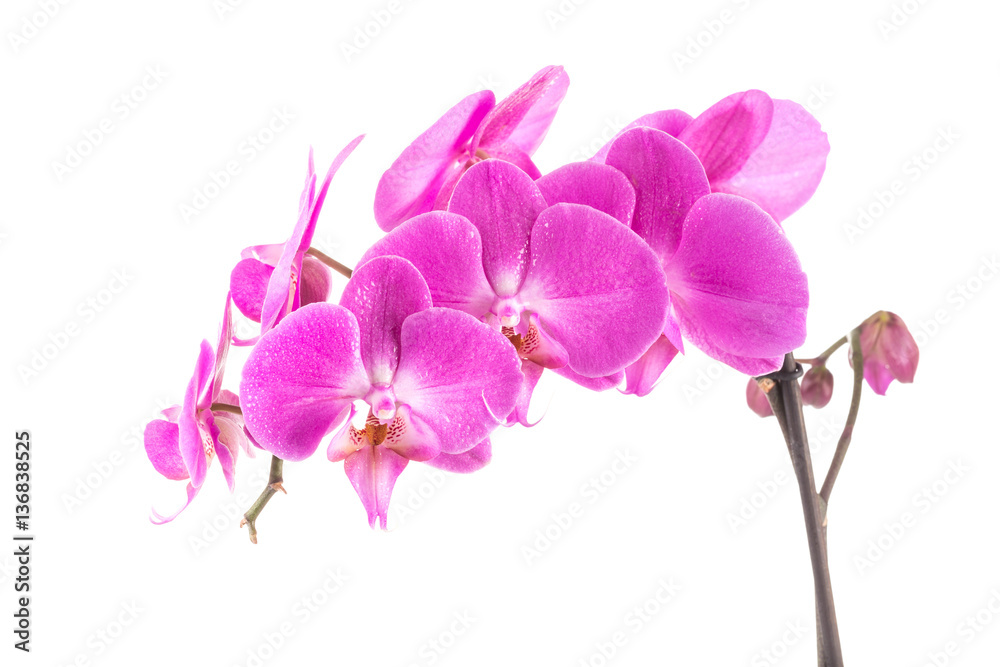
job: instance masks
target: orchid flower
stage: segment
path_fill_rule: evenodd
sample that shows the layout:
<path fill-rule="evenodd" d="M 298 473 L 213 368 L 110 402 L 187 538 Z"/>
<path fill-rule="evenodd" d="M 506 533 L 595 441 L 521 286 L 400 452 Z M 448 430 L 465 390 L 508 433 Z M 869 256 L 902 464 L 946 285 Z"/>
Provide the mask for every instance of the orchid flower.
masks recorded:
<path fill-rule="evenodd" d="M 824 171 L 829 143 L 817 120 L 802 106 L 789 100 L 774 99 L 758 89 L 729 95 L 695 118 L 679 110 L 662 111 L 644 116 L 627 125 L 618 136 L 636 127 L 648 127 L 660 130 L 677 138 L 692 150 L 702 162 L 712 191 L 738 195 L 749 199 L 761 207 L 779 224 L 807 202 L 818 186 Z M 594 156 L 593 160 L 603 163 L 614 139 Z"/>
<path fill-rule="evenodd" d="M 893 379 L 904 383 L 913 382 L 919 358 L 919 350 L 915 341 L 902 319 L 896 314 L 886 311 L 879 311 L 864 321 L 860 326 L 860 340 L 863 359 L 863 370 L 866 381 L 877 394 L 884 396 Z M 849 359 L 854 356 L 849 353 Z"/>
<path fill-rule="evenodd" d="M 329 269 L 319 260 L 306 254 L 311 244 L 318 218 L 333 177 L 346 159 L 363 139 L 363 134 L 347 145 L 334 160 L 318 192 L 312 150 L 309 154 L 307 178 L 299 203 L 299 215 L 291 236 L 285 243 L 247 247 L 242 251 L 242 260 L 234 267 L 230 277 L 230 290 L 235 304 L 242 314 L 261 325 L 261 336 L 275 326 L 284 316 L 300 307 L 314 302 L 325 301 L 329 294 L 331 282 Z M 233 341 L 239 345 L 253 345 L 258 338 Z"/>
<path fill-rule="evenodd" d="M 457 181 L 470 166 L 489 157 L 511 162 L 536 179 L 540 174 L 530 157 L 541 143 L 568 88 L 569 79 L 562 67 L 549 66 L 536 73 L 531 79 L 497 104 L 493 92 L 486 90 L 469 95 L 453 107 L 407 147 L 380 179 L 376 192 L 375 219 L 383 231 L 390 231 L 409 218 L 428 211 L 445 209 Z"/>
<path fill-rule="evenodd" d="M 605 389 L 619 384 L 624 368 L 638 359 L 663 331 L 669 299 L 659 258 L 628 226 L 636 197 L 627 179 L 610 166 L 578 162 L 536 181 L 514 164 L 494 159 L 473 164 L 457 183 L 447 212 L 428 212 L 411 219 L 376 243 L 360 261 L 384 255 L 396 255 L 411 260 L 426 280 L 435 305 L 461 310 L 486 322 L 506 335 L 522 357 L 525 382 L 512 420 L 526 424 L 527 402 L 543 368 L 550 368 L 589 388 Z"/>
<path fill-rule="evenodd" d="M 645 396 L 679 350 L 683 351 L 683 337 L 711 356 L 746 374 L 760 375 L 779 369 L 784 354 L 804 342 L 808 297 L 807 282 L 794 250 L 779 226 L 762 209 L 747 199 L 729 194 L 713 193 L 699 158 L 679 140 L 660 130 L 639 126 L 621 134 L 607 150 L 605 162 L 621 171 L 635 187 L 636 202 L 630 225 L 650 246 L 662 264 L 670 294 L 670 313 L 661 336 L 642 358 L 626 370 L 626 392 Z"/>
<path fill-rule="evenodd" d="M 222 389 L 223 374 L 230 341 L 232 337 L 231 300 L 228 294 L 217 351 L 213 351 L 208 341 L 202 342 L 194 373 L 189 383 L 181 406 L 173 406 L 163 411 L 165 419 L 155 419 L 148 423 L 144 432 L 144 444 L 147 455 L 156 471 L 168 479 L 180 481 L 187 480 L 187 500 L 181 508 L 166 517 L 151 510 L 151 521 L 158 524 L 169 522 L 178 516 L 197 495 L 204 483 L 209 465 L 217 457 L 230 490 L 234 489 L 236 458 L 241 447 L 250 457 L 254 456 L 239 413 L 239 398 L 230 391 Z M 230 406 L 232 410 L 224 408 L 212 406 Z"/>
<path fill-rule="evenodd" d="M 326 452 L 331 461 L 345 460 L 345 470 L 368 513 L 370 525 L 386 526 L 387 510 L 394 482 L 409 461 L 422 461 L 450 470 L 467 471 L 486 464 L 490 450 L 488 435 L 513 410 L 522 381 L 517 354 L 502 335 L 467 314 L 452 309 L 432 307 L 431 292 L 415 266 L 400 257 L 379 257 L 359 266 L 345 288 L 340 304 L 314 303 L 290 313 L 255 346 L 243 370 L 241 389 L 246 426 L 262 447 L 283 460 L 299 461 L 313 454 L 324 437 L 336 430 Z M 363 428 L 353 426 L 354 401 L 364 401 L 369 409 Z"/>

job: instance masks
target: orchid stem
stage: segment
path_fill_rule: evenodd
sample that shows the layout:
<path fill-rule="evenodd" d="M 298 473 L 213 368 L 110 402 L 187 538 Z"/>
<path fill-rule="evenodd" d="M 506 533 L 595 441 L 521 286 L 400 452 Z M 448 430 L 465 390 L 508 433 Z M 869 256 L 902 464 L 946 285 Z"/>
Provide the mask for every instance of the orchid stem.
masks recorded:
<path fill-rule="evenodd" d="M 776 383 L 767 394 L 775 415 L 783 415 L 784 420 L 778 419 L 788 447 L 799 488 L 806 528 L 814 581 L 817 621 L 818 664 L 822 667 L 843 667 L 843 662 L 828 562 L 823 515 L 820 506 L 823 501 L 816 492 L 811 460 L 803 416 L 801 392 L 798 379 L 801 374 L 801 367 L 790 353 L 786 355 L 782 370 L 765 378 Z"/>
<path fill-rule="evenodd" d="M 836 480 L 852 439 L 855 424 L 859 410 L 864 377 L 863 362 L 863 354 L 860 339 L 860 328 L 855 328 L 850 334 L 853 368 L 853 392 L 848 416 L 837 446 L 831 465 L 820 492 L 820 496 L 824 502 L 824 509 L 829 500 L 833 486 Z"/>
<path fill-rule="evenodd" d="M 309 247 L 306 253 L 316 258 L 335 271 L 350 279 L 353 273 L 351 269 L 330 257 L 314 247 Z"/>
<path fill-rule="evenodd" d="M 210 409 L 213 411 L 220 411 L 227 412 L 241 416 L 243 415 L 241 408 L 238 406 L 222 403 L 217 402 L 212 404 Z"/>
<path fill-rule="evenodd" d="M 252 543 L 257 545 L 257 534 L 255 523 L 258 516 L 273 495 L 279 491 L 287 493 L 282 485 L 282 478 L 283 460 L 276 456 L 272 456 L 268 484 L 257 499 L 244 515 L 239 527 L 249 526 L 249 536 Z"/>
<path fill-rule="evenodd" d="M 810 359 L 799 359 L 799 363 L 804 363 L 812 365 L 823 365 L 834 352 L 848 342 L 848 336 L 843 336 L 826 350 L 818 356 Z"/>

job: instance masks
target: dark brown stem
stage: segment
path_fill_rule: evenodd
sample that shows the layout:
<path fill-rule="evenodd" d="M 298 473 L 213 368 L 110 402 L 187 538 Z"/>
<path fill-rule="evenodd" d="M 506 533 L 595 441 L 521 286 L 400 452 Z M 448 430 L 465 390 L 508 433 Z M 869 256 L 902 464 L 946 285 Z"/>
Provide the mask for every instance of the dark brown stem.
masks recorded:
<path fill-rule="evenodd" d="M 273 495 L 279 491 L 287 493 L 282 485 L 282 478 L 283 460 L 273 455 L 271 462 L 268 484 L 257 499 L 244 515 L 239 527 L 249 525 L 249 536 L 252 543 L 257 544 L 257 534 L 255 523 L 258 516 Z"/>
<path fill-rule="evenodd" d="M 820 492 L 820 496 L 824 502 L 824 509 L 829 500 L 832 489 L 844 460 L 853 435 L 854 428 L 859 410 L 864 378 L 863 363 L 863 354 L 860 341 L 860 328 L 856 328 L 850 333 L 853 369 L 853 392 L 849 412 L 844 429 L 840 438 L 830 467 Z"/>
<path fill-rule="evenodd" d="M 330 257 L 321 251 L 311 246 L 306 252 L 319 260 L 332 269 L 344 276 L 350 279 L 353 273 L 351 269 Z"/>
<path fill-rule="evenodd" d="M 776 416 L 782 413 L 785 422 L 783 429 L 799 488 L 813 573 L 817 619 L 819 655 L 819 667 L 843 667 L 843 663 L 827 555 L 825 535 L 820 505 L 823 501 L 816 492 L 811 460 L 803 417 L 801 393 L 798 378 L 801 374 L 801 368 L 792 355 L 788 353 L 782 370 L 767 377 L 777 383 L 767 394 Z"/>

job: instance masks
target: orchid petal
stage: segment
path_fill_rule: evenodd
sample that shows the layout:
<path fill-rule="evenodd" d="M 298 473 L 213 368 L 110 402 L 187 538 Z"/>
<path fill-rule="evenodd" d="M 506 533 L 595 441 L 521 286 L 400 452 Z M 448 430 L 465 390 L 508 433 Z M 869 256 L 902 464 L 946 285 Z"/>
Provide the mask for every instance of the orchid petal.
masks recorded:
<path fill-rule="evenodd" d="M 322 261 L 308 254 L 303 257 L 301 270 L 300 291 L 300 307 L 317 302 L 323 302 L 328 299 L 332 283 L 330 270 Z"/>
<path fill-rule="evenodd" d="M 499 160 L 485 160 L 470 167 L 457 184 L 448 211 L 464 216 L 478 229 L 482 240 L 483 264 L 486 277 L 496 294 L 502 297 L 514 296 L 521 285 L 528 270 L 529 239 L 534 221 L 546 206 L 546 202 L 533 180 L 515 165 Z"/>
<path fill-rule="evenodd" d="M 446 112 L 441 118 L 409 145 L 382 176 L 376 190 L 374 213 L 379 227 L 385 231 L 390 231 L 409 218 L 431 210 L 445 181 L 456 173 L 461 174 L 462 164 L 456 164 L 476 130 L 496 102 L 492 91 L 481 91 L 468 96 Z"/>
<path fill-rule="evenodd" d="M 204 406 L 199 405 L 198 397 L 202 395 L 202 389 L 210 383 L 215 360 L 213 351 L 208 341 L 202 341 L 199 356 L 194 373 L 187 387 L 181 411 L 178 416 L 179 436 L 179 448 L 186 468 L 190 474 L 191 482 L 196 488 L 203 485 L 209 462 L 206 455 L 204 438 L 211 435 L 203 432 L 198 413 Z"/>
<path fill-rule="evenodd" d="M 676 357 L 678 350 L 666 337 L 661 335 L 645 353 L 635 362 L 625 369 L 626 383 L 625 394 L 633 394 L 639 396 L 648 395 L 652 390 L 670 362 Z"/>
<path fill-rule="evenodd" d="M 156 418 L 148 423 L 144 431 L 144 446 L 148 457 L 154 468 L 158 473 L 171 480 L 181 480 L 188 479 L 189 475 L 179 449 L 179 431 L 176 423 Z"/>
<path fill-rule="evenodd" d="M 542 366 L 527 360 L 522 360 L 521 369 L 524 379 L 520 388 L 514 409 L 507 418 L 506 423 L 509 427 L 517 422 L 526 427 L 532 427 L 539 422 L 528 422 L 527 417 L 533 392 L 544 370 Z"/>
<path fill-rule="evenodd" d="M 417 416 L 413 414 L 411 408 L 406 405 L 399 405 L 395 417 L 388 427 L 386 437 L 383 445 L 409 460 L 418 461 L 425 461 L 432 459 L 440 453 L 440 447 L 438 439 L 433 430 Z"/>
<path fill-rule="evenodd" d="M 539 71 L 528 81 L 498 103 L 484 119 L 472 141 L 471 153 L 481 146 L 491 155 L 495 155 L 489 148 L 507 143 L 513 144 L 528 155 L 532 155 L 542 141 L 568 89 L 569 79 L 563 68 L 558 66 L 548 66 Z"/>
<path fill-rule="evenodd" d="M 252 246 L 245 248 L 241 253 L 241 259 L 247 259 L 251 258 L 256 259 L 272 267 L 276 266 L 282 254 L 285 244 L 283 243 L 268 244 Z"/>
<path fill-rule="evenodd" d="M 410 406 L 413 415 L 438 437 L 441 451 L 448 453 L 459 453 L 472 447 L 488 435 L 513 410 L 522 382 L 519 359 L 514 348 L 503 335 L 469 315 L 455 310 L 436 307 L 413 314 L 404 321 L 401 334 L 401 354 L 393 385 L 398 402 Z"/>
<path fill-rule="evenodd" d="M 374 528 L 377 519 L 382 529 L 386 529 L 388 507 L 395 481 L 408 463 L 407 459 L 384 447 L 365 446 L 347 457 L 345 461 L 345 471 L 367 512 L 370 526 Z"/>
<path fill-rule="evenodd" d="M 492 457 L 492 447 L 490 439 L 486 438 L 474 447 L 460 454 L 448 454 L 442 453 L 433 458 L 426 461 L 427 464 L 439 469 L 451 472 L 466 474 L 480 470 L 488 464 Z"/>
<path fill-rule="evenodd" d="M 529 315 L 529 326 L 521 341 L 518 352 L 522 359 L 529 360 L 545 368 L 556 369 L 564 367 L 568 362 L 568 354 L 565 349 L 547 333 L 536 315 L 533 313 Z"/>
<path fill-rule="evenodd" d="M 462 310 L 478 318 L 488 312 L 496 296 L 485 276 L 482 259 L 482 244 L 478 230 L 464 217 L 449 212 L 430 212 L 412 218 L 374 244 L 359 261 L 360 266 L 377 256 L 394 255 L 407 259 L 416 267 L 427 283 L 434 305 Z"/>
<path fill-rule="evenodd" d="M 176 518 L 183 510 L 187 508 L 200 491 L 200 487 L 196 487 L 189 483 L 186 486 L 186 502 L 177 510 L 170 515 L 164 516 L 151 509 L 150 514 L 150 521 L 158 526 L 169 522 Z"/>
<path fill-rule="evenodd" d="M 227 437 L 223 440 L 220 424 L 223 420 L 219 419 L 217 420 L 213 414 L 214 427 L 212 430 L 212 434 L 214 445 L 214 450 L 217 456 L 230 492 L 235 491 L 235 465 L 239 449 L 237 442 L 232 439 L 232 433 L 227 433 Z"/>
<path fill-rule="evenodd" d="M 553 369 L 553 372 L 585 388 L 595 391 L 604 391 L 618 387 L 625 378 L 624 370 L 604 376 L 592 377 L 582 376 L 567 366 L 561 368 Z"/>
<path fill-rule="evenodd" d="M 726 180 L 738 172 L 756 148 L 762 143 L 771 125 L 773 112 L 773 102 L 767 94 L 758 90 L 750 90 L 729 96 L 714 105 L 697 117 L 678 136 L 700 159 L 711 182 Z"/>
<path fill-rule="evenodd" d="M 794 249 L 777 224 L 761 209 L 750 201 L 731 195 L 714 193 L 697 201 L 686 218 L 680 246 L 665 267 L 675 313 L 685 338 L 710 355 L 745 373 L 760 375 L 774 370 L 785 353 L 798 347 L 804 342 L 808 293 L 807 282 Z"/>
<path fill-rule="evenodd" d="M 527 309 L 537 313 L 542 327 L 569 353 L 568 367 L 582 375 L 595 378 L 616 373 L 637 359 L 662 332 L 667 315 L 668 294 L 660 261 L 638 236 L 611 216 L 586 206 L 575 204 L 558 204 L 544 210 L 532 229 L 530 270 L 519 296 Z"/>
<path fill-rule="evenodd" d="M 709 183 L 701 164 L 694 153 L 678 140 L 661 131 L 649 128 L 636 128 L 622 134 L 612 145 L 607 156 L 607 164 L 621 171 L 635 187 L 636 204 L 631 226 L 634 231 L 647 242 L 662 260 L 672 255 L 680 241 L 684 217 L 695 201 L 711 192 Z"/>
<path fill-rule="evenodd" d="M 357 320 L 360 336 L 360 351 L 362 360 L 373 385 L 391 383 L 399 360 L 400 348 L 399 339 L 403 321 L 411 314 L 432 307 L 431 294 L 426 283 L 415 266 L 406 259 L 393 256 L 380 256 L 372 259 L 355 270 L 342 295 L 340 305 L 352 312 Z"/>
<path fill-rule="evenodd" d="M 293 312 L 257 343 L 244 366 L 240 392 L 245 423 L 255 439 L 263 448 L 282 459 L 295 461 L 304 459 L 315 451 L 323 437 L 341 423 L 346 408 L 354 401 L 365 396 L 371 386 L 360 358 L 360 334 L 355 316 L 346 308 L 328 303 L 315 303 Z"/>
<path fill-rule="evenodd" d="M 232 301 L 231 294 L 227 293 L 222 322 L 220 326 L 219 342 L 216 349 L 214 370 L 211 383 L 208 389 L 208 397 L 207 406 L 216 401 L 223 391 L 222 386 L 224 375 L 225 367 L 233 334 L 232 309 Z"/>
<path fill-rule="evenodd" d="M 245 316 L 255 322 L 260 322 L 261 316 L 261 311 L 267 291 L 267 285 L 274 270 L 271 266 L 252 258 L 240 260 L 233 269 L 230 276 L 230 292 L 237 309 Z"/>
<path fill-rule="evenodd" d="M 629 123 L 599 150 L 590 160 L 603 163 L 610 148 L 618 136 L 636 127 L 646 127 L 656 129 L 664 132 L 676 138 L 693 119 L 689 114 L 680 110 L 664 110 L 645 115 Z"/>
<path fill-rule="evenodd" d="M 808 201 L 820 183 L 830 148 L 829 142 L 818 121 L 800 105 L 787 100 L 774 100 L 773 118 L 767 135 L 738 172 L 725 179 L 712 180 L 712 190 L 744 196 L 758 204 L 779 223 L 797 210 Z"/>
<path fill-rule="evenodd" d="M 493 158 L 508 162 L 516 166 L 523 171 L 533 180 L 541 177 L 541 172 L 532 160 L 530 156 L 515 145 L 510 143 L 491 146 L 487 155 L 488 158 Z M 479 153 L 485 152 L 482 148 Z"/>
<path fill-rule="evenodd" d="M 285 244 L 282 254 L 269 281 L 266 296 L 261 311 L 262 334 L 274 327 L 281 318 L 290 310 L 288 306 L 293 276 L 300 276 L 304 253 L 310 247 L 316 224 L 332 179 L 343 163 L 363 139 L 363 135 L 351 141 L 335 158 L 330 167 L 318 192 L 313 197 L 311 192 L 315 185 L 315 175 L 308 183 L 306 187 L 310 192 L 305 205 L 301 206 L 298 220 L 291 236 Z M 298 305 L 300 301 L 298 285 L 294 293 L 293 305 Z"/>
<path fill-rule="evenodd" d="M 549 205 L 560 203 L 571 203 L 587 205 L 606 213 L 628 226 L 631 222 L 636 203 L 636 193 L 629 180 L 622 172 L 612 166 L 591 162 L 575 162 L 563 166 L 538 179 L 536 184 Z"/>

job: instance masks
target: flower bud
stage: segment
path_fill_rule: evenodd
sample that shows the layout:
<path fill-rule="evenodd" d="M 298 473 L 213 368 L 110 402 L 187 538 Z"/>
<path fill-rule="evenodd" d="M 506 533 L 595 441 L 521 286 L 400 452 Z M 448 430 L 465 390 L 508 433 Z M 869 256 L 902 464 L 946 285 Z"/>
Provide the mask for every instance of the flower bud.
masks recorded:
<path fill-rule="evenodd" d="M 761 417 L 773 416 L 773 412 L 767 396 L 755 378 L 751 377 L 748 382 L 746 390 L 746 397 L 747 403 L 751 410 Z"/>
<path fill-rule="evenodd" d="M 805 372 L 801 382 L 801 391 L 803 403 L 818 408 L 823 408 L 828 404 L 832 396 L 834 379 L 832 374 L 825 365 L 816 365 Z"/>
<path fill-rule="evenodd" d="M 902 319 L 896 314 L 886 311 L 879 311 L 863 322 L 860 327 L 860 341 L 863 357 L 864 377 L 875 392 L 883 396 L 890 384 L 894 379 L 907 384 L 913 381 L 919 357 L 919 351 L 916 343 Z"/>

